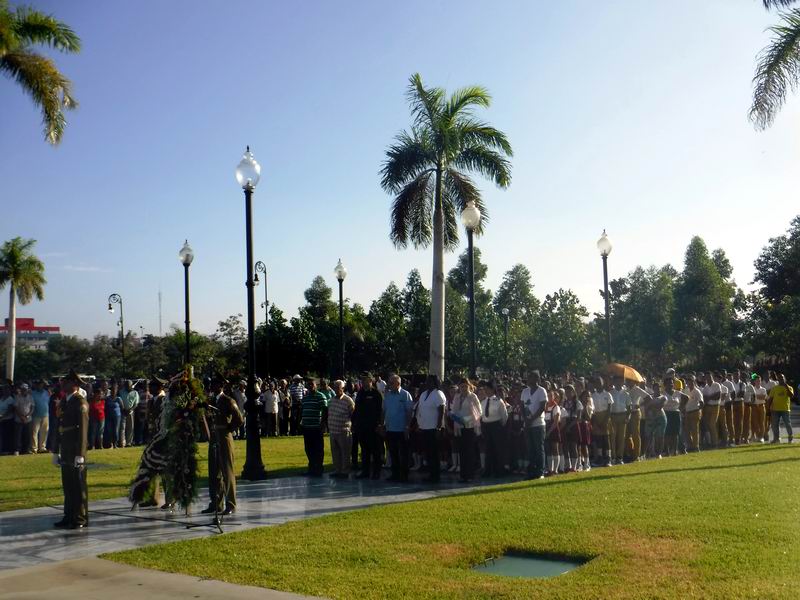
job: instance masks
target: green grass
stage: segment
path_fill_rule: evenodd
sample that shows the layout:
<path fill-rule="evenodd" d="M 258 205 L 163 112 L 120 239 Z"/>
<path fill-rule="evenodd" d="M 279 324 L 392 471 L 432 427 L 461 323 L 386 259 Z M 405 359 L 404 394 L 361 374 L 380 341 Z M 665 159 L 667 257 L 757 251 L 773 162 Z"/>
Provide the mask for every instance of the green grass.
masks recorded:
<path fill-rule="evenodd" d="M 60 470 L 51 464 L 51 454 L 0 457 L 0 512 L 24 508 L 30 508 L 63 503 Z M 142 452 L 142 447 L 90 450 L 86 461 L 96 464 L 88 471 L 89 501 L 126 496 L 131 481 L 137 469 Z M 261 439 L 263 457 L 270 476 L 283 476 L 304 471 L 307 466 L 302 437 Z M 199 444 L 201 488 L 207 484 L 207 444 Z M 235 450 L 237 474 L 241 472 L 245 456 L 245 441 L 235 441 Z"/>
<path fill-rule="evenodd" d="M 800 448 L 758 446 L 636 464 L 536 481 L 490 487 L 450 497 L 373 508 L 201 539 L 148 547 L 104 556 L 111 560 L 149 568 L 250 585 L 335 598 L 676 598 L 800 598 L 800 507 Z M 469 566 L 508 550 L 531 551 L 567 557 L 593 558 L 571 573 L 547 580 L 512 579 L 472 572 Z"/>

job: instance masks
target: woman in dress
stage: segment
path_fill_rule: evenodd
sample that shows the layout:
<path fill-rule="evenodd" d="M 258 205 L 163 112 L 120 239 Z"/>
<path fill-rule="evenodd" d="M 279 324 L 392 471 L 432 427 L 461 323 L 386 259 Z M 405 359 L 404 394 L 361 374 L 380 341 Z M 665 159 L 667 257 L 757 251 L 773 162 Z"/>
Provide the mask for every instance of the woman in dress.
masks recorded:
<path fill-rule="evenodd" d="M 548 401 L 546 405 L 544 413 L 545 421 L 545 445 L 548 453 L 547 456 L 548 476 L 557 474 L 559 466 L 559 460 L 561 449 L 561 436 L 560 423 L 561 409 L 558 403 L 558 394 L 556 390 L 550 390 L 548 393 Z"/>
<path fill-rule="evenodd" d="M 579 461 L 580 433 L 579 423 L 583 407 L 579 399 L 577 398 L 575 389 L 572 384 L 567 384 L 564 389 L 565 395 L 562 407 L 562 413 L 561 417 L 563 437 L 564 439 L 566 464 L 564 469 L 568 472 L 573 472 L 577 471 Z"/>

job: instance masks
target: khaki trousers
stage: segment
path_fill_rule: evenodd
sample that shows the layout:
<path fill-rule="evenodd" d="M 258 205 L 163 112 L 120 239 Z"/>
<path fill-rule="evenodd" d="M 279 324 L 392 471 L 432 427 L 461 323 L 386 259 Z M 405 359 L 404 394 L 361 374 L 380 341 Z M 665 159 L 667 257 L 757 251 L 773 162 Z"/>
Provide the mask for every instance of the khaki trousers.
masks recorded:
<path fill-rule="evenodd" d="M 742 425 L 742 441 L 747 443 L 750 439 L 752 430 L 751 426 L 752 410 L 752 404 L 743 404 Z"/>
<path fill-rule="evenodd" d="M 344 433 L 330 434 L 330 446 L 334 473 L 339 474 L 350 474 L 350 469 L 351 459 L 350 455 L 352 446 L 352 436 L 350 432 Z"/>
<path fill-rule="evenodd" d="M 766 434 L 765 424 L 766 408 L 764 404 L 753 404 L 751 410 L 751 423 L 752 433 L 756 439 L 763 439 Z"/>
<path fill-rule="evenodd" d="M 719 413 L 719 405 L 705 405 L 702 410 L 702 418 L 704 429 L 710 434 L 710 443 L 711 447 L 717 447 L 719 443 L 718 425 Z"/>
<path fill-rule="evenodd" d="M 701 413 L 699 409 L 694 411 L 688 412 L 685 414 L 684 423 L 688 444 L 688 450 L 695 451 L 699 449 L 699 426 Z"/>
<path fill-rule="evenodd" d="M 215 505 L 220 512 L 226 507 L 236 508 L 236 481 L 234 469 L 234 458 L 233 439 L 231 433 L 223 434 L 219 431 L 213 434 L 214 440 L 209 446 L 208 453 L 209 479 L 209 488 L 211 507 Z M 218 446 L 219 461 L 217 457 L 216 446 Z"/>
<path fill-rule="evenodd" d="M 636 460 L 640 457 L 641 453 L 641 410 L 633 410 L 630 415 L 630 419 L 627 426 L 627 436 L 631 443 L 628 447 L 632 447 L 631 454 L 632 458 Z"/>
<path fill-rule="evenodd" d="M 612 435 L 612 441 L 611 445 L 612 457 L 616 460 L 622 460 L 624 455 L 628 417 L 628 413 L 611 413 Z"/>
<path fill-rule="evenodd" d="M 718 439 L 720 443 L 725 444 L 728 442 L 729 430 L 728 426 L 729 412 L 731 412 L 728 405 L 721 405 L 718 418 Z"/>

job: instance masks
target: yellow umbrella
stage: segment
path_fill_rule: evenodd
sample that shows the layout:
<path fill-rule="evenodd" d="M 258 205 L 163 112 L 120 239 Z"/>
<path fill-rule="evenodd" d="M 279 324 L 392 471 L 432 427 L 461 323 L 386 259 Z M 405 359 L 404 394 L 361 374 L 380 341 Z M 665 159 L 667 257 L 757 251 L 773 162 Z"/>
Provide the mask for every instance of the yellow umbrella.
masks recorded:
<path fill-rule="evenodd" d="M 605 368 L 605 372 L 610 375 L 620 377 L 626 380 L 638 383 L 644 382 L 644 378 L 642 376 L 637 370 L 630 366 L 618 363 L 611 363 Z"/>

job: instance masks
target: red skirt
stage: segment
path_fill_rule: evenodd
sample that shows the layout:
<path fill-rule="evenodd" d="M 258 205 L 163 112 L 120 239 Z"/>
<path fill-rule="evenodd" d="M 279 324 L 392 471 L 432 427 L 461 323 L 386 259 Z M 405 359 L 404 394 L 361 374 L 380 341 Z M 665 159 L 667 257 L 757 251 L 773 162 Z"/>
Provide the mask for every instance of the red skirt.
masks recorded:
<path fill-rule="evenodd" d="M 562 432 L 560 426 L 557 426 L 551 430 L 546 436 L 546 442 L 551 443 L 562 443 Z"/>
<path fill-rule="evenodd" d="M 584 445 L 591 445 L 591 423 L 587 421 L 579 421 L 578 425 L 579 439 L 579 444 Z"/>

